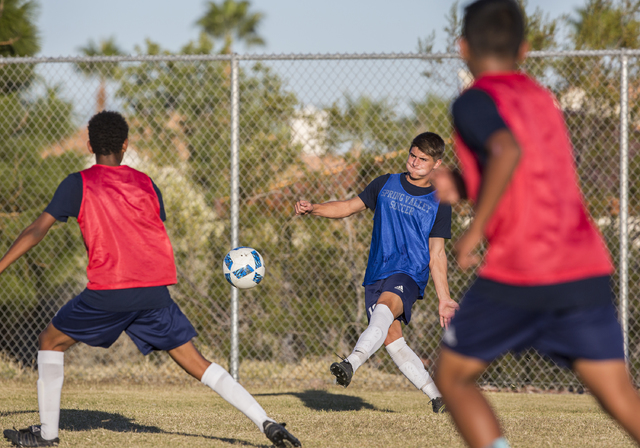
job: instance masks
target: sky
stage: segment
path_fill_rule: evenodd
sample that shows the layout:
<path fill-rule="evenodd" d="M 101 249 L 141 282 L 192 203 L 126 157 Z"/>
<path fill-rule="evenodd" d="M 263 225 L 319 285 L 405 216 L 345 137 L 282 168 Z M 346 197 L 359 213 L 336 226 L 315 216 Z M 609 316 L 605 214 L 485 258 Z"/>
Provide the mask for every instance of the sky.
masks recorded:
<path fill-rule="evenodd" d="M 418 40 L 436 30 L 436 50 L 444 50 L 444 34 L 445 18 L 452 2 L 443 0 L 252 0 L 250 10 L 263 12 L 265 17 L 258 31 L 268 44 L 264 47 L 251 48 L 248 52 L 265 53 L 366 53 L 416 52 Z M 37 23 L 42 39 L 40 56 L 70 56 L 79 55 L 78 47 L 85 46 L 91 38 L 95 41 L 112 37 L 125 52 L 133 54 L 135 45 L 142 45 L 147 37 L 167 49 L 176 52 L 189 41 L 197 38 L 199 31 L 195 23 L 206 11 L 206 0 L 120 0 L 98 1 L 76 0 L 42 0 L 40 4 L 40 12 Z M 533 11 L 537 6 L 552 18 L 564 14 L 575 14 L 575 9 L 583 5 L 586 0 L 528 0 L 528 10 Z M 245 52 L 246 48 L 236 47 L 236 52 Z"/>
<path fill-rule="evenodd" d="M 237 53 L 413 53 L 417 51 L 418 40 L 436 32 L 435 51 L 445 51 L 445 19 L 453 2 L 447 0 L 251 0 L 251 11 L 261 11 L 265 16 L 258 30 L 267 46 L 247 49 L 241 46 L 233 47 Z M 112 37 L 126 54 L 136 54 L 135 45 L 143 47 L 145 39 L 151 39 L 164 49 L 177 52 L 190 41 L 197 39 L 200 31 L 195 22 L 207 11 L 207 0 L 115 0 L 103 1 L 71 0 L 39 0 L 40 8 L 37 23 L 41 36 L 41 50 L 38 56 L 80 56 L 79 47 Z M 300 64 L 286 72 L 288 65 L 274 64 L 276 72 L 287 80 L 301 103 L 322 107 L 349 93 L 353 96 L 368 95 L 379 99 L 387 96 L 407 98 L 416 90 L 425 89 L 406 80 L 398 73 L 393 84 L 398 91 L 392 92 L 382 73 L 377 80 L 358 79 L 348 70 L 357 71 L 382 69 L 383 65 L 352 64 L 351 69 L 331 70 L 332 64 L 319 64 L 313 79 L 300 76 L 306 65 Z M 46 64 L 40 68 L 49 85 L 58 85 L 64 98 L 72 100 L 80 123 L 88 118 L 95 110 L 94 90 L 98 88 L 98 80 L 83 77 L 69 65 L 56 66 Z M 588 0 L 528 0 L 528 13 L 538 8 L 551 18 L 573 13 Z M 118 108 L 116 101 L 116 85 L 109 85 L 107 108 Z M 410 65 L 396 64 L 406 70 L 410 70 Z M 443 96 L 452 95 L 450 91 L 439 91 Z M 214 51 L 221 48 L 223 43 L 217 42 Z M 406 110 L 408 101 L 399 101 Z M 461 8 L 471 0 L 461 0 Z M 424 84 L 424 77 L 418 77 Z"/>

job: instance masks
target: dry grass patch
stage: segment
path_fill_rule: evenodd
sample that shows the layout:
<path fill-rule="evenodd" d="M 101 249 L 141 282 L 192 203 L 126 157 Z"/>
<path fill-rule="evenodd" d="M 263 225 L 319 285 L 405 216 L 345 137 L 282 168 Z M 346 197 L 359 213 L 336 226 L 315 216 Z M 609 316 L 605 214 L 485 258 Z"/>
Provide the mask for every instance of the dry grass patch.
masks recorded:
<path fill-rule="evenodd" d="M 251 422 L 206 387 L 194 381 L 181 385 L 125 384 L 71 381 L 63 388 L 61 420 L 61 447 L 90 446 L 120 447 L 124 446 L 147 447 L 227 447 L 232 446 L 267 447 L 267 441 Z M 464 447 L 447 415 L 433 415 L 426 397 L 415 391 L 372 391 L 331 387 L 327 389 L 250 389 L 269 414 L 280 421 L 285 421 L 305 447 L 333 447 L 356 446 L 381 447 Z M 635 445 L 599 408 L 593 398 L 587 395 L 566 395 L 487 393 L 488 398 L 500 413 L 503 425 L 514 447 L 562 446 L 567 447 L 622 447 Z M 22 427 L 38 422 L 36 389 L 32 379 L 24 380 L 1 380 L 0 424 L 1 428 Z M 3 440 L 0 447 L 9 445 Z"/>

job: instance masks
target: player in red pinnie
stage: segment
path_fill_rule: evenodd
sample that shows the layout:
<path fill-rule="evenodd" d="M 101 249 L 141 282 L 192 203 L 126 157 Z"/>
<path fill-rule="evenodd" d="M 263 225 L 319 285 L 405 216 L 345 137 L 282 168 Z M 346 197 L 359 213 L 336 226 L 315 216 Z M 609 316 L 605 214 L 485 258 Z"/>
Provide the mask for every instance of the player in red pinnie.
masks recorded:
<path fill-rule="evenodd" d="M 475 218 L 455 246 L 457 262 L 465 270 L 480 261 L 474 251 L 485 237 L 489 246 L 477 279 L 466 293 L 444 337 L 435 380 L 456 424 L 465 440 L 471 447 L 504 448 L 509 446 L 489 405 L 476 386 L 476 380 L 494 359 L 509 351 L 519 352 L 531 347 L 575 371 L 604 408 L 636 441 L 640 442 L 640 399 L 628 375 L 624 358 L 621 328 L 617 320 L 610 283 L 613 266 L 602 237 L 589 216 L 577 181 L 572 148 L 562 114 L 550 93 L 516 67 L 526 54 L 523 14 L 515 0 L 479 0 L 466 7 L 459 50 L 476 81 L 454 103 L 452 109 L 456 138 L 456 147 L 468 196 L 474 202 Z M 464 194 L 451 172 L 445 171 L 433 180 L 443 201 L 454 202 Z"/>
<path fill-rule="evenodd" d="M 167 286 L 177 282 L 172 246 L 164 226 L 165 213 L 160 191 L 148 176 L 121 163 L 128 146 L 128 124 L 118 112 L 103 111 L 92 117 L 88 125 L 89 137 L 88 148 L 96 156 L 96 164 L 90 168 L 70 175 L 60 184 L 51 202 L 40 216 L 21 233 L 0 262 L 0 273 L 43 239 L 56 220 L 66 222 L 69 216 L 77 218 L 88 253 L 87 274 L 89 281 L 85 290 L 62 307 L 39 337 L 38 367 L 39 377 L 37 384 L 41 425 L 34 425 L 22 430 L 4 430 L 4 437 L 17 446 L 55 446 L 59 443 L 58 432 L 61 391 L 64 377 L 63 360 L 65 351 L 77 342 L 106 348 L 112 345 L 124 330 L 144 355 L 154 350 L 164 350 L 188 373 L 209 387 L 247 416 L 278 447 L 301 446 L 299 441 L 280 424 L 271 419 L 253 397 L 220 366 L 203 358 L 190 340 L 197 335 L 194 328 L 171 298 Z"/>

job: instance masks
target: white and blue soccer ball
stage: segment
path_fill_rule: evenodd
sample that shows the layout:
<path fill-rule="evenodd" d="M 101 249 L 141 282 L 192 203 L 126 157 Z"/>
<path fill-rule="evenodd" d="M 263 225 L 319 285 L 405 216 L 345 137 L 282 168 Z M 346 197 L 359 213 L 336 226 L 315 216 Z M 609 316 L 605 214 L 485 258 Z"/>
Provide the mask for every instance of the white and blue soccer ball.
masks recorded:
<path fill-rule="evenodd" d="M 265 273 L 265 268 L 263 258 L 255 249 L 248 247 L 237 247 L 228 252 L 224 258 L 223 265 L 223 272 L 227 281 L 232 285 L 240 289 L 249 289 L 255 287 L 263 280 Z"/>

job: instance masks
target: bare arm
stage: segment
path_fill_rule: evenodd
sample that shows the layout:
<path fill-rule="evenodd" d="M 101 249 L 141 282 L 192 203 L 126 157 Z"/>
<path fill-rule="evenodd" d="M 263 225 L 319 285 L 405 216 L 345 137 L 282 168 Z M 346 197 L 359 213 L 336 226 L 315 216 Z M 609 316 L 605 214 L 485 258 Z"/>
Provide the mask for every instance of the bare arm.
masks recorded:
<path fill-rule="evenodd" d="M 445 165 L 441 164 L 438 168 L 433 171 L 431 177 L 431 181 L 436 189 L 436 193 L 441 202 L 452 204 L 456 203 L 463 199 L 467 199 L 466 187 L 461 174 L 457 169 L 452 170 Z"/>
<path fill-rule="evenodd" d="M 335 219 L 344 218 L 363 211 L 366 209 L 364 202 L 357 196 L 351 199 L 342 201 L 333 201 L 320 204 L 314 204 L 310 202 L 302 200 L 297 202 L 295 205 L 295 209 L 296 215 L 312 215 Z"/>
<path fill-rule="evenodd" d="M 10 265 L 33 247 L 37 245 L 45 236 L 50 228 L 56 221 L 54 217 L 47 212 L 43 212 L 37 219 L 24 229 L 11 246 L 7 252 L 0 260 L 0 274 Z"/>
<path fill-rule="evenodd" d="M 445 249 L 445 242 L 444 238 L 429 238 L 429 245 L 430 261 L 429 266 L 436 293 L 439 300 L 439 313 L 441 326 L 447 328 L 456 311 L 459 307 L 457 303 L 450 298 L 450 294 L 447 277 L 448 264 Z"/>
<path fill-rule="evenodd" d="M 482 239 L 485 226 L 491 217 L 519 162 L 521 150 L 511 132 L 507 129 L 501 129 L 492 134 L 486 142 L 486 146 L 488 153 L 488 158 L 475 207 L 475 216 L 469 228 L 458 241 L 455 246 L 456 258 L 458 263 L 462 269 L 466 269 L 479 262 L 479 258 L 473 253 Z"/>

